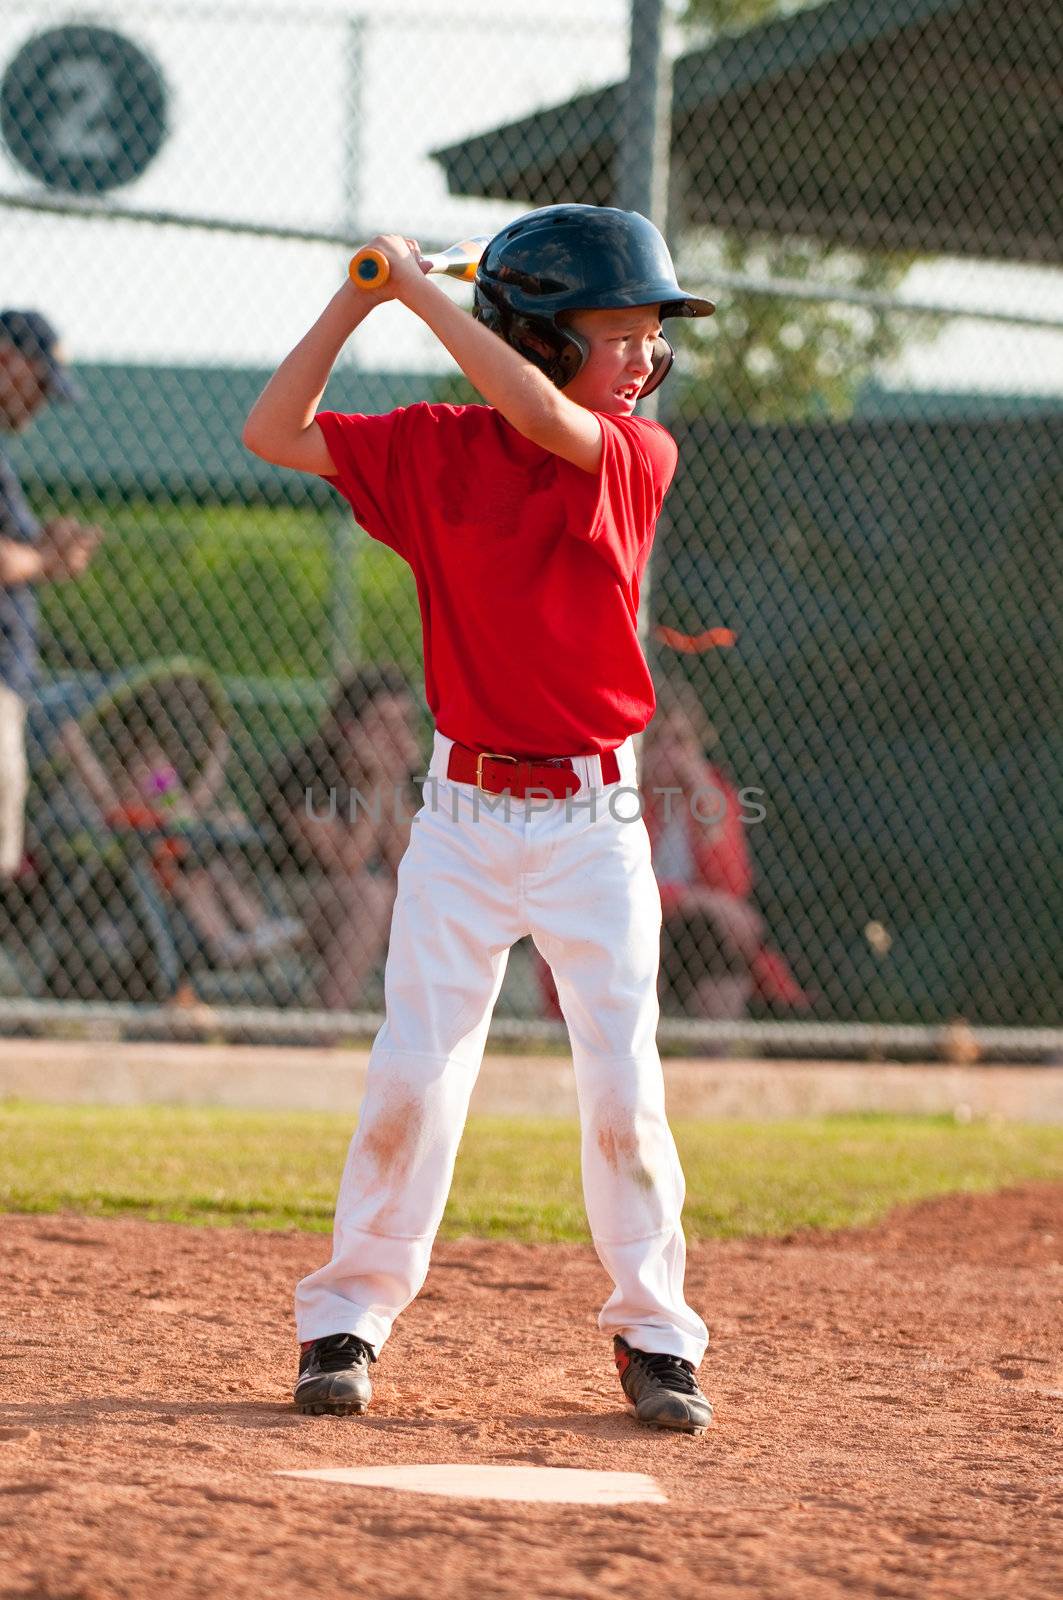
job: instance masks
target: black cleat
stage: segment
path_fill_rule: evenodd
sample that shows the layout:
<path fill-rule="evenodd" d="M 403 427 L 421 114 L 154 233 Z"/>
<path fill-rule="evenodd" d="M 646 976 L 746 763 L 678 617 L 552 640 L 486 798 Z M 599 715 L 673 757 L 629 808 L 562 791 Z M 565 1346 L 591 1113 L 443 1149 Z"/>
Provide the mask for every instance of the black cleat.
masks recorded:
<path fill-rule="evenodd" d="M 368 1365 L 376 1359 L 370 1346 L 354 1334 L 334 1334 L 310 1341 L 303 1347 L 294 1394 L 295 1407 L 300 1413 L 340 1415 L 363 1414 L 368 1408 L 372 1394 Z"/>
<path fill-rule="evenodd" d="M 686 1360 L 667 1354 L 646 1352 L 633 1348 L 621 1336 L 614 1336 L 615 1361 L 622 1387 L 633 1408 L 637 1420 L 648 1425 L 698 1435 L 705 1432 L 713 1416 L 711 1404 L 698 1388 L 693 1365 Z"/>

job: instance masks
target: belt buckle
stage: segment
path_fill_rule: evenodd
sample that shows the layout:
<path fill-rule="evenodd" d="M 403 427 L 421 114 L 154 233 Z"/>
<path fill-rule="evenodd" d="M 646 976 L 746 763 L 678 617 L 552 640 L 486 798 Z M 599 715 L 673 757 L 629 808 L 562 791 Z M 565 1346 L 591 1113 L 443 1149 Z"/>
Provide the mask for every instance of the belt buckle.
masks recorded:
<path fill-rule="evenodd" d="M 484 788 L 482 781 L 482 769 L 484 761 L 488 760 L 508 762 L 515 765 L 519 765 L 518 758 L 489 752 L 481 752 L 477 754 L 476 771 L 476 787 L 480 792 L 489 793 L 501 793 L 505 791 L 491 791 Z"/>

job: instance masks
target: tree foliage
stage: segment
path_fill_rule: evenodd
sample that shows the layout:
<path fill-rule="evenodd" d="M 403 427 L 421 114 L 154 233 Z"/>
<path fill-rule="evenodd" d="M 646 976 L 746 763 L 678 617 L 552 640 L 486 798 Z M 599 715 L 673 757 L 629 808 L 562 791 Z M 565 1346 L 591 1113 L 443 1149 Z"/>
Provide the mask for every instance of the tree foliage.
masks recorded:
<path fill-rule="evenodd" d="M 686 382 L 677 384 L 673 404 L 685 416 L 720 410 L 758 421 L 849 415 L 857 392 L 877 364 L 897 355 L 916 326 L 910 316 L 832 302 L 810 301 L 726 287 L 719 292 L 719 308 L 711 323 L 672 325 L 688 353 Z M 906 255 L 865 254 L 808 239 L 752 237 L 729 232 L 695 242 L 701 281 L 711 282 L 712 271 L 759 279 L 790 279 L 814 285 L 894 293 L 915 259 Z M 682 20 L 691 33 L 709 40 L 719 32 L 736 32 L 801 7 L 781 0 L 688 0 Z"/>

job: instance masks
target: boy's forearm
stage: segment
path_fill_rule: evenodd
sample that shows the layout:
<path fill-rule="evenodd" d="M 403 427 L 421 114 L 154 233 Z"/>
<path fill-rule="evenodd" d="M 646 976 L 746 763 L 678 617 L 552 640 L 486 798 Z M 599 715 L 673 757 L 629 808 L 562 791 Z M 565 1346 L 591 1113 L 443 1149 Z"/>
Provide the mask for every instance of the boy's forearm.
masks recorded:
<path fill-rule="evenodd" d="M 346 282 L 336 293 L 315 323 L 277 368 L 250 412 L 244 430 L 244 440 L 252 449 L 277 437 L 303 433 L 312 424 L 333 367 L 344 344 L 373 307 L 359 299 L 357 290 Z"/>
<path fill-rule="evenodd" d="M 406 299 L 407 305 L 422 319 L 454 358 L 474 387 L 519 431 L 533 437 L 551 425 L 560 406 L 570 405 L 545 375 L 498 336 L 459 307 L 439 287 L 425 278 Z"/>

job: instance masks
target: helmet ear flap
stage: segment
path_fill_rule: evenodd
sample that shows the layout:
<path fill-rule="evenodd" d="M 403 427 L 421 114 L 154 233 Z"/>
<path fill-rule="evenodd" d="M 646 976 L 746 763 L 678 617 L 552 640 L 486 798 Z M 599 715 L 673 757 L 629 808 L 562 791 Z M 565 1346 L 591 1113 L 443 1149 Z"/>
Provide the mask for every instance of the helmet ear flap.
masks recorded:
<path fill-rule="evenodd" d="M 487 297 L 478 298 L 474 314 L 549 378 L 558 388 L 562 388 L 572 380 L 588 359 L 590 352 L 589 342 L 569 327 L 558 327 L 551 319 L 530 317 L 505 311 L 493 305 Z"/>
<path fill-rule="evenodd" d="M 671 369 L 674 359 L 674 350 L 662 333 L 655 342 L 651 373 L 640 391 L 640 398 L 644 397 L 657 389 Z"/>
<path fill-rule="evenodd" d="M 558 330 L 561 334 L 564 341 L 558 353 L 556 371 L 549 374 L 557 387 L 564 388 L 577 374 L 585 364 L 590 355 L 590 342 L 571 327 L 566 325 Z"/>

